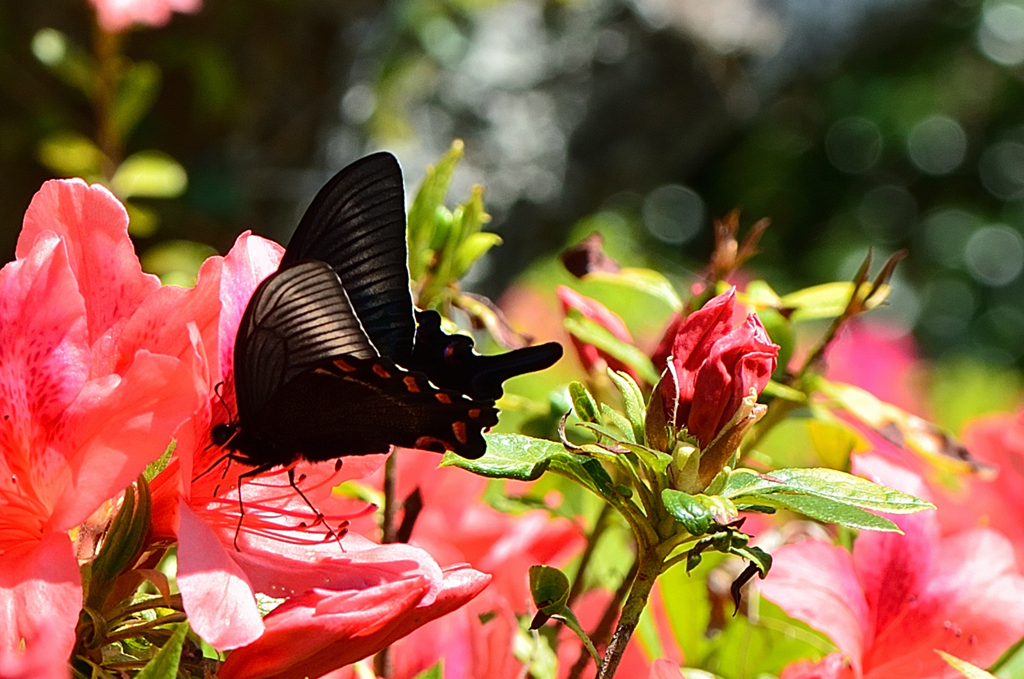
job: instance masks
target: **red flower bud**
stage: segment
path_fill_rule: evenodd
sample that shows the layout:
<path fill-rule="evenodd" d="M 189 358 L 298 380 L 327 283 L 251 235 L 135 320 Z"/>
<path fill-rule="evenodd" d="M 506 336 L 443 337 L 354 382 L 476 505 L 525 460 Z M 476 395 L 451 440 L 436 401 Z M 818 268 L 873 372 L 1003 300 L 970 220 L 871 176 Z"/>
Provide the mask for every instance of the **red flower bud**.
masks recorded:
<path fill-rule="evenodd" d="M 772 343 L 764 327 L 755 314 L 749 315 L 741 325 L 734 327 L 732 320 L 736 304 L 735 288 L 712 298 L 702 309 L 692 313 L 676 326 L 670 361 L 675 373 L 675 378 L 667 371 L 657 386 L 665 409 L 665 418 L 677 431 L 685 428 L 690 436 L 695 438 L 702 449 L 710 445 L 737 412 L 753 388 L 756 395 L 764 389 L 777 364 L 778 346 Z"/>

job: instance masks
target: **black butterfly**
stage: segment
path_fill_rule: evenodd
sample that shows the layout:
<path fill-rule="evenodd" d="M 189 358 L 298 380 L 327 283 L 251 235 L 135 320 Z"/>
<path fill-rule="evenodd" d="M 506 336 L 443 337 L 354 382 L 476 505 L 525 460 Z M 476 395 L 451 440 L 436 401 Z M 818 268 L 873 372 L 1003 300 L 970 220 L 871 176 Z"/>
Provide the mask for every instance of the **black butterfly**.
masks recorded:
<path fill-rule="evenodd" d="M 345 456 L 387 452 L 392 445 L 450 452 L 473 459 L 486 451 L 482 432 L 497 423 L 496 399 L 501 395 L 504 379 L 549 367 L 562 356 L 561 345 L 550 343 L 488 357 L 475 354 L 471 337 L 445 334 L 436 312 L 414 310 L 409 284 L 402 173 L 393 155 L 379 152 L 357 161 L 336 174 L 314 198 L 286 249 L 280 268 L 257 287 L 243 315 L 234 346 L 234 376 L 238 415 L 234 423 L 216 425 L 211 433 L 215 444 L 227 447 L 231 458 L 255 468 L 241 475 L 246 478 L 302 459 L 317 462 Z"/>

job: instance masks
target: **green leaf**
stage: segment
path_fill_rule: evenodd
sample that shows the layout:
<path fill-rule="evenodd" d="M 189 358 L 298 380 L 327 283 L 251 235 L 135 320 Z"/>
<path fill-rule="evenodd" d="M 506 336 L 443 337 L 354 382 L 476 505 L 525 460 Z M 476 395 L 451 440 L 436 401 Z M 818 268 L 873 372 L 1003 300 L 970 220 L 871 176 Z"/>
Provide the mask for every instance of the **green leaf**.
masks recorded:
<path fill-rule="evenodd" d="M 75 176 L 90 179 L 96 179 L 100 174 L 103 154 L 92 141 L 83 135 L 66 131 L 62 131 L 47 136 L 41 141 L 37 150 L 37 157 L 42 164 L 61 176 L 68 177 Z"/>
<path fill-rule="evenodd" d="M 662 500 L 666 508 L 673 517 L 677 519 L 690 534 L 696 536 L 704 535 L 716 523 L 712 511 L 692 495 L 671 489 L 664 489 L 662 493 Z"/>
<path fill-rule="evenodd" d="M 183 647 L 189 625 L 183 623 L 176 626 L 175 631 L 160 650 L 136 676 L 136 679 L 173 679 L 177 676 Z"/>
<path fill-rule="evenodd" d="M 756 501 L 756 505 L 791 510 L 822 522 L 841 525 L 856 529 L 903 533 L 892 521 L 855 506 L 816 496 L 777 493 L 770 495 L 760 496 Z M 748 508 L 743 500 L 734 500 L 741 511 Z"/>
<path fill-rule="evenodd" d="M 111 190 L 122 199 L 135 196 L 164 198 L 172 198 L 180 196 L 187 187 L 188 181 L 187 174 L 182 166 L 167 154 L 151 150 L 136 153 L 125 159 L 117 169 L 111 180 Z"/>
<path fill-rule="evenodd" d="M 968 679 L 997 679 L 994 675 L 968 662 L 943 651 L 936 649 L 934 650 L 953 668 Z"/>
<path fill-rule="evenodd" d="M 606 421 L 611 422 L 619 431 L 621 435 L 615 438 L 623 443 L 636 443 L 635 436 L 632 423 L 624 416 L 606 404 L 601 404 L 601 409 Z"/>
<path fill-rule="evenodd" d="M 793 322 L 806 320 L 837 317 L 844 312 L 854 292 L 854 282 L 834 282 L 800 290 L 785 296 L 780 300 L 784 308 L 793 310 L 790 318 Z M 873 308 L 881 304 L 888 295 L 890 287 L 884 284 L 866 304 L 867 309 Z M 862 283 L 858 293 L 862 297 L 866 296 L 872 287 L 872 283 Z"/>
<path fill-rule="evenodd" d="M 443 659 L 437 662 L 436 664 L 417 675 L 413 679 L 444 679 L 443 670 Z"/>
<path fill-rule="evenodd" d="M 750 282 L 743 291 L 737 294 L 738 300 L 744 303 L 755 307 L 759 314 L 762 309 L 770 308 L 775 309 L 784 308 L 781 297 L 778 294 L 766 281 L 758 279 Z"/>
<path fill-rule="evenodd" d="M 869 448 L 868 442 L 857 432 L 844 422 L 813 419 L 806 419 L 806 431 L 814 450 L 819 458 L 827 465 L 834 468 L 846 466 L 853 452 L 863 452 Z"/>
<path fill-rule="evenodd" d="M 640 349 L 617 338 L 608 330 L 599 324 L 582 316 L 576 309 L 570 309 L 564 320 L 564 325 L 568 332 L 584 343 L 592 345 L 610 356 L 635 369 L 641 378 L 652 385 L 658 381 L 659 376 L 650 360 Z"/>
<path fill-rule="evenodd" d="M 144 116 L 150 111 L 158 96 L 161 83 L 161 71 L 154 62 L 138 62 L 131 64 L 120 83 L 113 104 L 111 115 L 111 123 L 122 139 L 127 138 Z"/>
<path fill-rule="evenodd" d="M 636 454 L 640 459 L 643 464 L 659 474 L 664 474 L 673 461 L 672 455 L 637 444 L 623 443 L 623 446 Z"/>
<path fill-rule="evenodd" d="M 931 503 L 894 489 L 883 486 L 853 475 L 827 468 L 793 468 L 776 470 L 763 475 L 746 469 L 734 470 L 723 494 L 735 501 L 741 498 L 761 498 L 781 494 L 795 494 L 815 496 L 854 506 L 888 513 L 905 514 L 935 508 Z"/>
<path fill-rule="evenodd" d="M 597 423 L 598 424 L 603 423 L 603 421 L 598 404 L 585 385 L 577 381 L 569 382 L 568 390 L 575 414 L 583 422 Z"/>
<path fill-rule="evenodd" d="M 173 438 L 161 457 L 147 465 L 143 473 L 143 477 L 147 482 L 151 482 L 169 463 L 172 454 L 176 447 L 177 441 Z"/>
<path fill-rule="evenodd" d="M 461 279 L 468 271 L 472 265 L 492 248 L 502 243 L 501 237 L 494 233 L 488 232 L 480 232 L 468 235 L 458 247 L 454 255 L 454 261 L 452 267 L 452 275 L 454 279 Z"/>
<path fill-rule="evenodd" d="M 447 194 L 455 168 L 463 152 L 463 144 L 461 140 L 456 140 L 450 149 L 439 161 L 436 166 L 428 167 L 426 174 L 408 213 L 408 231 L 411 279 L 417 280 L 425 273 L 433 253 L 429 245 L 435 241 L 436 222 L 439 208 L 444 208 L 444 200 Z"/>
<path fill-rule="evenodd" d="M 445 454 L 440 466 L 455 466 L 485 477 L 529 481 L 536 480 L 548 470 L 576 481 L 605 499 L 618 499 L 619 495 L 610 476 L 598 460 L 570 453 L 559 443 L 515 434 L 486 434 L 487 450 L 484 456 L 475 460 L 469 460 L 450 453 Z"/>
<path fill-rule="evenodd" d="M 744 545 L 733 550 L 732 553 L 748 560 L 757 567 L 763 579 L 768 573 L 772 564 L 772 559 L 771 555 L 760 547 Z"/>
<path fill-rule="evenodd" d="M 529 568 L 529 580 L 531 596 L 538 610 L 548 616 L 561 614 L 565 607 L 570 590 L 570 584 L 568 578 L 563 572 L 556 568 L 544 565 L 534 565 Z"/>
<path fill-rule="evenodd" d="M 588 288 L 603 285 L 613 288 L 620 288 L 627 293 L 635 297 L 637 293 L 651 297 L 663 304 L 673 311 L 680 311 L 683 307 L 683 303 L 674 286 L 664 275 L 651 269 L 631 268 L 624 268 L 617 272 L 593 272 L 588 274 L 586 278 Z"/>
<path fill-rule="evenodd" d="M 645 424 L 646 404 L 642 392 L 631 376 L 623 372 L 608 369 L 608 375 L 622 395 L 623 403 L 627 417 L 632 427 L 633 442 L 642 444 L 645 439 Z"/>

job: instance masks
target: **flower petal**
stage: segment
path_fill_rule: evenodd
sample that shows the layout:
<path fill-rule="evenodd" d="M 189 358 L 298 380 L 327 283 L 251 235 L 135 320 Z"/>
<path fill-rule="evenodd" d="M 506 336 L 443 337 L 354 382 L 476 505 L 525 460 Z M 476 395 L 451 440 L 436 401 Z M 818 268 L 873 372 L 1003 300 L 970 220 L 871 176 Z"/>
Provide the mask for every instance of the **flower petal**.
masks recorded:
<path fill-rule="evenodd" d="M 849 553 L 844 549 L 813 540 L 808 540 L 797 544 L 784 546 L 774 552 L 772 568 L 766 579 L 760 585 L 762 595 L 777 604 L 790 616 L 804 621 L 825 634 L 858 666 L 872 629 L 869 611 Z"/>
<path fill-rule="evenodd" d="M 215 533 L 183 500 L 179 505 L 180 517 L 178 559 L 178 582 L 190 625 L 202 638 L 219 650 L 233 649 L 251 643 L 263 633 L 264 625 L 257 608 L 252 588 L 246 576 L 226 551 L 226 547 Z"/>
<path fill-rule="evenodd" d="M 99 185 L 88 185 L 80 179 L 47 181 L 34 196 L 26 212 L 16 251 L 18 258 L 23 258 L 43 232 L 52 231 L 62 237 L 68 249 L 69 259 L 83 297 L 89 301 L 87 308 L 90 344 L 107 344 L 114 333 L 113 328 L 129 317 L 146 297 L 161 286 L 158 277 L 143 273 L 127 231 L 128 217 L 124 207 L 107 189 Z"/>
<path fill-rule="evenodd" d="M 32 547 L 8 551 L 0 556 L 0 676 L 9 677 L 2 669 L 5 664 L 34 666 L 45 665 L 46 669 L 30 677 L 68 677 L 68 659 L 75 644 L 75 630 L 82 604 L 81 578 L 70 540 L 66 534 L 48 533 Z M 19 656 L 23 657 L 24 663 L 14 660 Z"/>
<path fill-rule="evenodd" d="M 198 405 L 198 396 L 190 367 L 177 359 L 141 351 L 123 379 L 112 376 L 87 383 L 67 413 L 67 428 L 71 432 L 70 455 L 67 460 L 67 477 L 62 481 L 70 485 L 63 487 L 50 522 L 56 530 L 67 530 L 84 520 L 102 503 L 130 484 L 150 463 L 164 453 L 171 441 L 171 435 Z"/>

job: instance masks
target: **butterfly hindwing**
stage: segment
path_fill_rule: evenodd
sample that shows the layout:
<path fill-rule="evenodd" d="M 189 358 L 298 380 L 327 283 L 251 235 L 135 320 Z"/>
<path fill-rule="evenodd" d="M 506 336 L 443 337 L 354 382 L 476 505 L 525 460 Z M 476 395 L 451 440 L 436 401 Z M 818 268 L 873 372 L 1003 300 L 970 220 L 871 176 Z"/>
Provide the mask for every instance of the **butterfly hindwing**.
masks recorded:
<path fill-rule="evenodd" d="M 491 402 L 474 401 L 455 392 L 437 389 L 421 374 L 404 370 L 386 359 L 358 359 L 345 357 L 324 361 L 290 379 L 275 391 L 252 425 L 249 434 L 263 440 L 273 440 L 278 452 L 316 462 L 346 456 L 388 452 L 391 445 L 441 451 L 450 450 L 466 458 L 480 458 L 486 447 L 481 431 L 497 424 L 497 411 Z"/>
<path fill-rule="evenodd" d="M 405 197 L 401 169 L 393 154 L 382 152 L 364 157 L 341 170 L 320 190 L 306 211 L 287 247 L 282 263 L 282 268 L 306 260 L 324 261 L 337 273 L 366 332 L 381 354 L 400 364 L 411 354 L 415 329 L 410 288 L 406 236 Z"/>
<path fill-rule="evenodd" d="M 473 339 L 461 334 L 449 335 L 443 331 L 439 314 L 433 311 L 417 311 L 416 316 L 418 323 L 413 354 L 407 365 L 411 369 L 421 371 L 440 387 L 452 389 L 476 399 L 499 399 L 503 393 L 503 381 L 516 376 L 548 368 L 562 356 L 562 347 L 555 342 L 526 347 L 495 355 L 481 355 L 473 351 Z"/>

